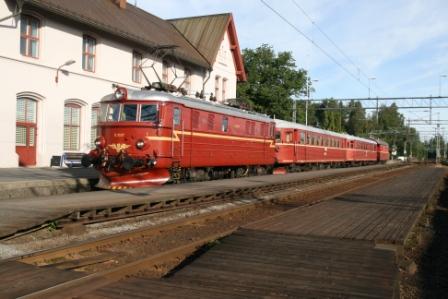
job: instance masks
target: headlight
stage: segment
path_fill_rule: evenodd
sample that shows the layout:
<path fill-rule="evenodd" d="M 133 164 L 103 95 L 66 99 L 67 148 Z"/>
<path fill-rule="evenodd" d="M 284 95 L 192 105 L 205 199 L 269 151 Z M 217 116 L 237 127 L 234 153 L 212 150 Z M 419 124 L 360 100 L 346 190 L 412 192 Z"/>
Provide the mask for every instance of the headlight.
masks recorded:
<path fill-rule="evenodd" d="M 144 149 L 142 148 L 146 145 L 145 144 L 144 140 L 140 139 L 136 142 L 136 145 L 137 149 Z"/>
<path fill-rule="evenodd" d="M 104 137 L 100 136 L 101 137 L 96 138 L 94 143 L 95 143 L 96 148 L 102 149 L 102 147 L 103 149 L 105 145 L 105 141 Z"/>
<path fill-rule="evenodd" d="M 117 89 L 114 94 L 114 97 L 118 100 L 125 100 L 127 95 L 126 89 L 122 88 L 117 88 Z"/>

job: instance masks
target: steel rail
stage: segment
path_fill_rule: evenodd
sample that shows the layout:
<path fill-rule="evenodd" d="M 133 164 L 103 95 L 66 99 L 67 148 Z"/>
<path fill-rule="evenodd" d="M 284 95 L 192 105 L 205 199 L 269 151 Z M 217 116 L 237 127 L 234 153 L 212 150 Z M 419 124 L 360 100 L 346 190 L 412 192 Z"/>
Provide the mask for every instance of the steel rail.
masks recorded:
<path fill-rule="evenodd" d="M 379 170 L 377 169 L 364 169 L 358 170 L 355 168 L 352 172 L 329 175 L 322 177 L 294 181 L 290 181 L 283 183 L 275 183 L 252 187 L 244 187 L 212 193 L 207 192 L 200 194 L 185 196 L 179 196 L 174 198 L 164 199 L 157 201 L 139 202 L 131 204 L 112 206 L 113 205 L 78 210 L 71 213 L 71 214 L 57 220 L 58 225 L 62 226 L 76 222 L 81 222 L 87 224 L 139 216 L 172 210 L 219 200 L 232 200 L 239 197 L 268 192 L 273 192 L 294 186 L 298 186 L 318 180 L 326 178 L 338 178 L 350 176 L 359 173 L 369 172 Z"/>

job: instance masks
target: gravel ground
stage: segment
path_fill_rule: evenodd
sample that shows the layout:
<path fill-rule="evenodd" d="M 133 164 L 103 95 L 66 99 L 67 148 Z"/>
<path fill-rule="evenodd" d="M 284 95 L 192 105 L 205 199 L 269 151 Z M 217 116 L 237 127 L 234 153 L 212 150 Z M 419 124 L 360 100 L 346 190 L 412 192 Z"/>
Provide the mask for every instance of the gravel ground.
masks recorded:
<path fill-rule="evenodd" d="M 215 211 L 227 209 L 249 203 L 250 199 L 232 202 L 205 206 L 200 209 L 195 208 L 191 209 L 186 208 L 182 211 L 157 213 L 150 215 L 108 222 L 87 225 L 85 231 L 81 233 L 67 233 L 62 230 L 57 230 L 49 228 L 40 230 L 8 241 L 0 241 L 0 260 L 14 257 L 41 250 L 53 248 L 76 242 L 91 240 L 113 234 L 145 227 L 156 226 L 188 217 Z"/>
<path fill-rule="evenodd" d="M 428 206 L 425 212 L 420 219 L 409 240 L 405 245 L 403 256 L 400 262 L 401 281 L 400 288 L 400 297 L 404 299 L 431 298 L 447 298 L 448 294 L 448 192 L 448 179 L 446 179 L 445 185 L 445 189 L 441 194 L 439 198 L 435 198 Z"/>

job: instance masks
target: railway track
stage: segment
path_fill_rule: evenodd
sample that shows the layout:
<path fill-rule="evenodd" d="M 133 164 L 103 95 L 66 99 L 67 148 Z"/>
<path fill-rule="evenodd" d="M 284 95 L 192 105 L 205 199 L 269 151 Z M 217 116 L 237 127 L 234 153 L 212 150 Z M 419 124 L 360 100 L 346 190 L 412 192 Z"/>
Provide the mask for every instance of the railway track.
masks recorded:
<path fill-rule="evenodd" d="M 241 221 L 235 221 L 239 214 L 247 214 L 259 207 L 264 207 L 270 203 L 274 204 L 268 206 L 279 206 L 288 208 L 314 204 L 323 200 L 399 175 L 408 170 L 408 168 L 395 169 L 385 171 L 378 171 L 344 177 L 328 178 L 312 182 L 279 186 L 274 186 L 270 189 L 259 188 L 256 192 L 244 193 L 245 199 L 240 204 L 229 209 L 216 211 L 179 220 L 159 226 L 147 227 L 62 247 L 29 254 L 11 260 L 40 267 L 75 270 L 84 273 L 81 277 L 28 293 L 24 298 L 58 298 L 75 294 L 81 294 L 129 276 L 134 276 L 149 270 L 160 276 L 168 270 L 174 267 L 200 247 L 231 233 L 241 225 Z M 154 247 L 151 238 L 159 239 L 169 233 L 184 232 L 189 231 L 191 236 L 171 246 L 162 247 L 159 251 L 155 250 L 136 250 L 136 254 L 144 251 L 144 255 L 135 254 L 128 259 L 123 249 L 125 243 L 128 248 L 138 246 L 145 248 Z M 229 224 L 197 234 L 191 234 L 191 232 L 209 226 L 214 221 L 220 221 Z M 254 222 L 254 217 L 247 217 L 246 222 Z M 249 193 L 252 197 L 248 198 Z"/>
<path fill-rule="evenodd" d="M 160 200 L 143 203 L 99 207 L 82 209 L 73 212 L 57 220 L 58 226 L 61 227 L 73 223 L 81 223 L 88 224 L 114 220 L 168 211 L 170 210 L 175 211 L 190 206 L 197 207 L 204 204 L 221 202 L 237 200 L 243 197 L 253 197 L 257 198 L 262 194 L 267 194 L 274 193 L 284 190 L 293 190 L 322 183 L 327 183 L 341 180 L 352 177 L 357 177 L 380 171 L 376 169 L 372 170 L 361 170 L 353 172 L 327 176 L 322 178 L 317 178 L 281 183 L 268 184 L 261 186 L 246 188 L 237 188 L 222 192 L 200 194 L 194 195 L 178 196 L 174 198 Z M 386 167 L 386 171 L 402 167 L 402 165 Z"/>

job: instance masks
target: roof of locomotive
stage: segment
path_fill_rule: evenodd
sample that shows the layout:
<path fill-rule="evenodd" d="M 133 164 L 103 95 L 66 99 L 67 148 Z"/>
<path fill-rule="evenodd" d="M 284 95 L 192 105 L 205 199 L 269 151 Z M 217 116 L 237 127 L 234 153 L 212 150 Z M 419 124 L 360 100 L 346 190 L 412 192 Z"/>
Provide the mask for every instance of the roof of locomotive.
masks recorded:
<path fill-rule="evenodd" d="M 376 144 L 376 142 L 370 139 L 361 138 L 353 135 L 337 133 L 332 131 L 325 130 L 313 127 L 287 121 L 281 120 L 275 120 L 277 129 L 278 128 L 292 128 L 304 130 L 321 134 L 324 134 L 333 136 L 346 139 L 353 140 L 361 141 L 373 144 Z"/>
<path fill-rule="evenodd" d="M 381 145 L 388 146 L 390 145 L 386 142 L 380 139 L 371 138 L 371 140 L 372 140 Z"/>
<path fill-rule="evenodd" d="M 144 101 L 174 102 L 180 104 L 181 104 L 187 107 L 198 109 L 206 111 L 220 113 L 232 116 L 244 118 L 257 121 L 268 122 L 274 122 L 269 116 L 228 106 L 215 102 L 183 96 L 178 96 L 165 92 L 149 90 L 137 90 L 127 89 L 127 97 L 129 100 Z M 114 94 L 105 95 L 101 100 L 101 102 L 115 100 Z"/>

